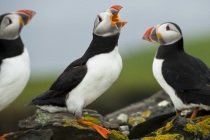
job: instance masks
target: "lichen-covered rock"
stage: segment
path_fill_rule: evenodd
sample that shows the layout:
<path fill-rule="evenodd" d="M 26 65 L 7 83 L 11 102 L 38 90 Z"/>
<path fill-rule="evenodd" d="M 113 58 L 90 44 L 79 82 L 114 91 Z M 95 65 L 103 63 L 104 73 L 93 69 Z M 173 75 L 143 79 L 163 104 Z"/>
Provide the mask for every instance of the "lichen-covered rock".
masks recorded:
<path fill-rule="evenodd" d="M 53 140 L 61 140 L 59 139 L 66 140 L 70 140 L 68 139 L 75 140 L 104 140 L 104 138 L 97 132 L 92 128 L 89 127 L 85 125 L 79 124 L 75 119 L 73 115 L 67 112 L 54 113 L 50 113 L 46 111 L 39 109 L 37 109 L 34 115 L 23 120 L 19 121 L 19 124 L 20 130 L 36 129 L 40 129 L 43 130 L 48 129 L 52 130 L 53 134 Z M 113 124 L 108 123 L 104 121 L 103 116 L 99 114 L 98 113 L 97 111 L 85 109 L 83 112 L 83 119 L 86 121 L 92 122 L 96 124 L 100 125 L 109 129 L 113 127 Z M 113 134 L 109 135 L 109 140 L 128 140 L 128 136 L 124 134 L 119 131 L 113 130 L 111 130 Z"/>
<path fill-rule="evenodd" d="M 210 112 L 200 110 L 198 113 L 198 117 L 192 120 L 188 119 L 192 112 L 188 110 L 182 112 L 182 117 L 176 117 L 174 108 L 170 99 L 168 95 L 162 91 L 160 91 L 149 98 L 119 110 L 104 117 L 96 111 L 87 109 L 83 111 L 83 119 L 97 124 L 107 128 L 113 133 L 109 136 L 108 140 L 141 140 L 193 140 L 191 139 L 210 140 L 210 116 Z M 104 138 L 99 134 L 94 129 L 84 125 L 79 124 L 75 119 L 73 115 L 67 112 L 54 113 L 50 113 L 39 109 L 37 109 L 34 115 L 23 120 L 19 121 L 20 132 L 12 133 L 0 137 L 0 140 L 11 140 L 16 139 L 20 140 L 36 138 L 38 140 L 49 140 L 47 139 L 56 140 L 104 140 Z M 49 137 L 43 138 L 44 133 L 49 133 Z M 38 134 L 35 136 L 31 134 Z"/>
<path fill-rule="evenodd" d="M 182 117 L 176 117 L 170 121 L 164 126 L 153 132 L 146 137 L 140 138 L 143 140 L 163 139 L 177 140 L 192 140 L 196 139 L 205 140 L 209 140 L 210 138 L 210 117 L 209 115 L 205 115 L 207 116 L 198 117 L 192 120 L 188 118 Z"/>
<path fill-rule="evenodd" d="M 126 123 L 127 123 L 130 125 L 135 126 L 145 121 L 161 115 L 164 114 L 175 113 L 174 107 L 173 106 L 170 100 L 168 95 L 163 91 L 159 91 L 159 92 L 148 98 L 142 101 L 138 102 L 134 104 L 129 105 L 129 106 L 112 113 L 105 116 L 105 118 L 108 122 L 120 125 Z M 126 116 L 127 120 L 125 123 L 125 119 L 120 116 Z"/>
<path fill-rule="evenodd" d="M 110 114 L 106 116 L 107 122 L 118 124 L 119 126 L 127 124 L 129 127 L 129 139 L 137 139 L 142 138 L 151 140 L 155 139 L 159 140 L 164 139 L 168 140 L 175 139 L 180 139 L 184 138 L 185 139 L 198 138 L 205 139 L 209 137 L 207 134 L 209 133 L 208 121 L 205 121 L 205 126 L 204 123 L 200 122 L 202 125 L 197 124 L 195 125 L 191 124 L 192 121 L 188 120 L 185 118 L 190 116 L 192 112 L 191 110 L 187 110 L 182 112 L 183 117 L 177 118 L 173 121 L 173 125 L 170 121 L 175 118 L 175 111 L 172 103 L 168 95 L 164 91 L 160 91 L 149 98 L 137 103 L 131 105 L 127 107 Z M 207 112 L 203 111 L 199 111 L 198 116 L 202 116 L 208 114 Z M 203 131 L 203 133 L 200 132 L 201 128 Z M 180 131 L 180 127 L 183 128 Z M 155 131 L 155 134 L 151 133 Z M 197 120 L 199 118 L 199 117 L 195 119 Z M 199 137 L 201 135 L 204 137 Z M 185 120 L 186 122 L 182 122 Z M 197 136 L 193 136 L 197 134 Z M 187 129 L 192 128 L 189 130 Z"/>
<path fill-rule="evenodd" d="M 149 98 L 134 104 L 110 114 L 106 115 L 106 120 L 110 123 L 117 124 L 118 126 L 119 127 L 126 124 L 130 127 L 129 134 L 130 139 L 134 139 L 139 138 L 146 135 L 159 128 L 164 124 L 164 122 L 171 118 L 173 116 L 175 116 L 175 111 L 171 101 L 164 91 L 159 91 L 159 92 L 155 94 Z M 128 119 L 127 120 L 127 121 L 124 120 Z"/>

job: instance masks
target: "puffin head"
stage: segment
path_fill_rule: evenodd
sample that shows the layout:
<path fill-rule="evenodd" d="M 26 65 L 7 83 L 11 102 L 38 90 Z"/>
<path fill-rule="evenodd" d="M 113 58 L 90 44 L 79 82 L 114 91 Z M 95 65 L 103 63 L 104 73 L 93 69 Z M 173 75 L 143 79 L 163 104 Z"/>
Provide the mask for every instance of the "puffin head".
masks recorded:
<path fill-rule="evenodd" d="M 107 10 L 103 12 L 98 14 L 95 20 L 93 31 L 94 34 L 100 36 L 105 37 L 114 35 L 120 33 L 121 28 L 127 23 L 126 21 L 122 21 L 119 16 L 118 14 L 122 7 L 123 6 L 118 5 L 114 5 L 108 9 Z"/>
<path fill-rule="evenodd" d="M 158 43 L 162 45 L 169 45 L 174 43 L 178 41 L 182 38 L 182 33 L 180 28 L 177 24 L 170 22 L 165 22 L 167 23 L 160 24 L 150 28 L 144 33 L 143 39 L 148 41 L 151 42 Z"/>
<path fill-rule="evenodd" d="M 32 18 L 35 14 L 35 12 L 30 10 L 19 10 L 17 11 L 1 15 L 0 16 L 0 39 L 10 40 L 14 40 L 19 37 L 19 35 L 23 26 L 27 25 Z"/>

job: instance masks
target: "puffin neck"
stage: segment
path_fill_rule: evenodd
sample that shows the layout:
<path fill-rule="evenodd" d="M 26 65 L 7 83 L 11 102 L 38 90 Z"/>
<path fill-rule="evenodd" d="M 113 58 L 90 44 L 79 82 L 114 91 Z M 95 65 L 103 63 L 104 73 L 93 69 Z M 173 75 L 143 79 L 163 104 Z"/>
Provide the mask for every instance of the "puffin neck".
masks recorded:
<path fill-rule="evenodd" d="M 172 44 L 168 45 L 160 45 L 157 52 L 156 57 L 158 59 L 164 59 L 168 57 L 171 57 L 173 54 L 180 53 L 184 52 L 183 43 L 183 38 L 180 39 L 180 40 Z"/>
<path fill-rule="evenodd" d="M 8 40 L 0 39 L 0 60 L 2 60 L 6 58 L 10 58 L 16 56 L 17 56 L 23 53 L 24 47 L 24 45 L 20 37 L 16 38 L 18 39 L 12 40 Z"/>
<path fill-rule="evenodd" d="M 113 35 L 114 36 L 104 37 L 98 36 L 94 34 L 93 33 L 93 38 L 91 43 L 89 47 L 83 56 L 83 57 L 87 57 L 90 58 L 95 55 L 104 53 L 108 53 L 112 51 L 118 44 L 119 34 Z"/>

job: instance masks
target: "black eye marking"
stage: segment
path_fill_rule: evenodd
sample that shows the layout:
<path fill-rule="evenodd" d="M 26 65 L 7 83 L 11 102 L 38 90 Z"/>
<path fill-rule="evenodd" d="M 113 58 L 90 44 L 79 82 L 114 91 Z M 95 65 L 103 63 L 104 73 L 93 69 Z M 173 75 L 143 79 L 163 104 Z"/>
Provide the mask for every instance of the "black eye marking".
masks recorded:
<path fill-rule="evenodd" d="M 168 24 L 166 27 L 166 30 L 170 30 L 170 28 Z"/>
<path fill-rule="evenodd" d="M 102 22 L 102 18 L 99 16 L 98 15 L 99 23 Z"/>
<path fill-rule="evenodd" d="M 9 17 L 8 22 L 9 20 L 9 24 L 12 24 L 12 21 Z"/>
<path fill-rule="evenodd" d="M 12 24 L 12 20 L 10 18 L 9 20 L 9 24 Z"/>

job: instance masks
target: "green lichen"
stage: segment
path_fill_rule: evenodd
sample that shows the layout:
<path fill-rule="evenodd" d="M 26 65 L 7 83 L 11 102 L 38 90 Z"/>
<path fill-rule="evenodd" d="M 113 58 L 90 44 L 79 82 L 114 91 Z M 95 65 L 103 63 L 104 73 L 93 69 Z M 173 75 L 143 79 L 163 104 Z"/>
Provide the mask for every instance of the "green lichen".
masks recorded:
<path fill-rule="evenodd" d="M 97 118 L 89 116 L 85 116 L 84 119 L 85 121 L 92 122 L 96 124 L 101 124 L 100 120 L 97 119 Z"/>
<path fill-rule="evenodd" d="M 164 130 L 164 132 L 170 130 L 173 126 L 173 120 L 171 120 L 171 121 L 167 123 L 164 127 L 159 128 L 156 132 L 156 135 L 162 135 Z"/>
<path fill-rule="evenodd" d="M 63 127 L 69 127 L 69 126 L 78 128 L 79 129 L 87 129 L 81 125 L 76 121 L 78 120 L 72 120 L 70 121 L 66 119 L 63 119 Z"/>
<path fill-rule="evenodd" d="M 203 116 L 205 117 L 201 117 L 197 118 L 202 120 L 203 121 L 197 122 L 197 124 L 199 127 L 198 126 L 198 131 L 201 132 L 203 137 L 204 137 L 209 134 L 210 134 L 210 116 Z"/>
<path fill-rule="evenodd" d="M 79 129 L 87 129 L 87 126 L 85 125 L 83 125 L 77 122 L 77 120 L 71 120 L 63 119 L 63 127 L 66 127 L 71 126 L 75 127 Z M 99 125 L 101 123 L 100 120 L 97 119 L 93 117 L 89 116 L 85 116 L 84 119 L 84 121 L 91 122 L 92 122 Z M 90 127 L 91 129 L 93 128 L 91 127 Z"/>
<path fill-rule="evenodd" d="M 46 121 L 47 123 L 50 118 L 50 116 L 45 113 L 44 113 L 39 109 L 37 109 L 36 114 L 36 119 L 35 120 L 39 123 L 43 125 L 47 124 L 46 123 Z"/>
<path fill-rule="evenodd" d="M 142 117 L 134 118 L 135 117 L 130 117 L 128 120 L 128 124 L 133 125 L 131 126 L 135 126 L 146 121 L 146 119 Z"/>
<path fill-rule="evenodd" d="M 187 124 L 186 125 L 184 129 L 184 131 L 191 132 L 189 133 L 194 133 L 195 135 L 199 133 L 201 133 L 203 137 L 208 136 L 206 135 L 210 134 L 210 117 L 209 115 L 207 116 L 197 117 L 195 121 L 197 122 L 194 124 L 190 122 Z"/>
<path fill-rule="evenodd" d="M 109 136 L 109 140 L 129 140 L 126 134 L 122 133 L 120 133 L 120 132 L 115 130 L 111 130 L 112 134 L 110 135 Z"/>
<path fill-rule="evenodd" d="M 173 126 L 173 121 L 175 120 L 171 120 L 171 121 L 167 123 L 164 127 L 162 127 L 157 130 L 156 131 L 155 136 L 145 137 L 141 139 L 144 140 L 184 140 L 184 137 L 182 135 L 178 134 L 170 134 L 166 132 L 169 131 Z"/>
<path fill-rule="evenodd" d="M 197 128 L 195 124 L 188 123 L 188 125 L 187 123 L 185 127 L 184 130 L 185 131 L 192 133 L 195 133 L 193 134 L 197 135 Z"/>
<path fill-rule="evenodd" d="M 146 119 L 142 117 L 141 117 L 137 120 L 137 124 L 138 124 L 142 123 L 146 121 Z"/>
<path fill-rule="evenodd" d="M 164 127 L 160 128 L 156 131 L 156 135 L 162 135 Z"/>
<path fill-rule="evenodd" d="M 146 110 L 142 112 L 141 115 L 142 117 L 147 118 L 151 115 L 151 110 Z"/>
<path fill-rule="evenodd" d="M 129 124 L 133 126 L 137 125 L 135 123 L 135 118 L 133 117 L 129 117 L 128 121 L 128 125 Z"/>
<path fill-rule="evenodd" d="M 166 124 L 165 129 L 167 131 L 171 129 L 173 125 L 173 120 L 172 120 Z"/>
<path fill-rule="evenodd" d="M 183 130 L 187 132 L 192 133 L 192 134 L 200 136 L 200 135 L 204 138 L 208 135 L 210 135 L 210 115 L 208 116 L 204 116 L 195 118 L 194 120 L 188 119 L 187 124 L 185 124 Z M 173 120 L 169 122 L 164 126 L 155 131 L 156 136 L 146 137 L 141 140 L 174 140 L 179 139 L 177 140 L 184 139 L 184 136 L 183 136 L 179 134 L 171 134 L 170 131 L 173 127 L 173 124 L 174 120 Z"/>
<path fill-rule="evenodd" d="M 140 140 L 184 140 L 184 137 L 182 135 L 178 134 L 166 134 L 162 135 L 148 137 L 145 137 Z"/>
<path fill-rule="evenodd" d="M 128 123 L 129 124 L 133 126 L 135 126 L 146 121 L 146 120 L 151 114 L 151 110 L 146 110 L 140 113 L 137 113 L 130 117 L 129 116 Z"/>

